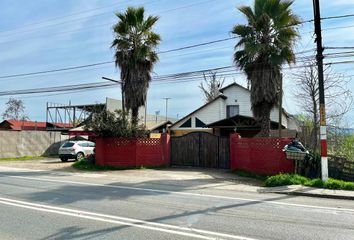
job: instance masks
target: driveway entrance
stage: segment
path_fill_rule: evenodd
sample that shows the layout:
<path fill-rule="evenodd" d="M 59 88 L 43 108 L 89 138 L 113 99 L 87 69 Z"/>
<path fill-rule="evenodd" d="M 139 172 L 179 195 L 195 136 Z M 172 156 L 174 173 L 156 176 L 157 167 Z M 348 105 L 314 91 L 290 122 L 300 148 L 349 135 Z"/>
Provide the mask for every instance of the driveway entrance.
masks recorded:
<path fill-rule="evenodd" d="M 214 135 L 204 132 L 194 132 L 183 136 L 177 137 L 171 137 L 171 165 L 180 166 L 189 166 L 198 167 L 213 168 L 230 169 L 229 147 L 230 143 L 228 137 L 222 137 Z"/>

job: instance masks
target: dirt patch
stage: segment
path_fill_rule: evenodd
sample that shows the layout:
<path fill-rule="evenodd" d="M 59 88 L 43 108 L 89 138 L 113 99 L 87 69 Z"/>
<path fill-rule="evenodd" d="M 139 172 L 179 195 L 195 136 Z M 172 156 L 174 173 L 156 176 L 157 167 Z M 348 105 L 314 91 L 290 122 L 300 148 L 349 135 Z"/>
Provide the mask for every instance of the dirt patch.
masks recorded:
<path fill-rule="evenodd" d="M 56 171 L 89 174 L 97 174 L 119 181 L 134 183 L 149 181 L 156 182 L 160 184 L 175 185 L 177 180 L 178 185 L 188 185 L 192 182 L 202 182 L 205 184 L 215 184 L 225 186 L 239 185 L 239 184 L 247 186 L 261 186 L 262 182 L 258 180 L 249 178 L 241 177 L 227 170 L 198 168 L 185 168 L 173 167 L 162 169 L 138 169 L 126 170 L 104 171 L 84 171 L 76 169 L 72 167 L 73 161 L 69 162 L 63 162 L 59 159 L 47 158 L 49 159 L 44 159 L 20 161 L 1 161 L 0 166 L 6 167 L 28 169 L 50 171 Z"/>
<path fill-rule="evenodd" d="M 47 158 L 49 159 L 38 159 L 22 161 L 0 161 L 0 166 L 19 168 L 31 169 L 38 170 L 59 171 L 64 171 L 75 172 L 79 171 L 75 169 L 71 167 L 71 166 L 73 162 L 63 162 L 59 159 Z"/>

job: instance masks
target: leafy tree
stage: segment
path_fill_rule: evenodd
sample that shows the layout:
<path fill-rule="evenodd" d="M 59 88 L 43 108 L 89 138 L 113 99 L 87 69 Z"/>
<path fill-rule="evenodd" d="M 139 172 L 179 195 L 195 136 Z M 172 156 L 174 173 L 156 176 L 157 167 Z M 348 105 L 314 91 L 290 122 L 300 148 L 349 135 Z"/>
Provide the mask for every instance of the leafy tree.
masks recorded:
<path fill-rule="evenodd" d="M 28 117 L 25 113 L 25 108 L 24 104 L 22 100 L 18 100 L 14 98 L 10 98 L 6 104 L 6 109 L 2 115 L 3 119 L 21 120 L 25 120 L 29 118 Z"/>
<path fill-rule="evenodd" d="M 294 96 L 302 100 L 297 102 L 301 108 L 311 120 L 311 149 L 315 150 L 318 146 L 319 116 L 319 89 L 317 69 L 315 61 L 309 61 L 305 68 L 294 74 L 294 80 L 297 86 L 297 91 L 294 91 Z M 338 74 L 334 72 L 330 65 L 324 69 L 324 83 L 326 106 L 326 120 L 329 125 L 340 126 L 340 123 L 343 117 L 351 108 L 353 104 L 353 99 L 351 91 L 347 88 L 348 82 L 342 74 Z"/>
<path fill-rule="evenodd" d="M 107 111 L 97 110 L 98 108 L 93 111 L 90 117 L 86 120 L 85 125 L 85 130 L 94 132 L 100 136 L 113 137 L 147 137 L 147 132 L 143 125 L 132 125 L 130 121 L 129 122 L 125 112 L 118 110 L 114 112 Z"/>
<path fill-rule="evenodd" d="M 210 102 L 220 95 L 220 90 L 223 86 L 225 79 L 217 78 L 217 72 L 210 72 L 209 76 L 206 76 L 204 72 L 203 75 L 204 81 L 200 83 L 199 87 L 202 91 L 204 95 L 206 104 L 207 103 Z"/>
<path fill-rule="evenodd" d="M 248 23 L 245 25 L 238 24 L 233 27 L 232 33 L 240 38 L 235 47 L 234 61 L 237 66 L 244 71 L 251 86 L 251 101 L 253 114 L 255 118 L 261 125 L 261 131 L 259 135 L 263 137 L 268 137 L 270 128 L 270 112 L 276 104 L 280 95 L 278 90 L 281 77 L 282 64 L 286 63 L 290 64 L 295 62 L 295 55 L 293 49 L 296 40 L 299 35 L 295 27 L 300 23 L 299 18 L 293 14 L 290 7 L 294 1 L 276 0 L 255 0 L 252 8 L 248 6 L 243 6 L 239 8 L 240 12 L 244 14 Z"/>
<path fill-rule="evenodd" d="M 158 56 L 155 49 L 161 41 L 160 36 L 151 30 L 159 18 L 156 16 L 148 16 L 146 19 L 144 15 L 145 11 L 143 7 L 136 8 L 130 7 L 123 13 L 117 13 L 116 15 L 119 20 L 113 27 L 115 38 L 111 45 L 115 50 L 115 60 L 116 66 L 120 68 L 120 75 L 123 83 L 124 103 L 126 109 L 131 110 L 132 122 L 133 126 L 138 124 L 138 115 L 139 107 L 145 105 L 147 92 L 151 78 L 151 73 L 155 64 L 158 60 Z"/>

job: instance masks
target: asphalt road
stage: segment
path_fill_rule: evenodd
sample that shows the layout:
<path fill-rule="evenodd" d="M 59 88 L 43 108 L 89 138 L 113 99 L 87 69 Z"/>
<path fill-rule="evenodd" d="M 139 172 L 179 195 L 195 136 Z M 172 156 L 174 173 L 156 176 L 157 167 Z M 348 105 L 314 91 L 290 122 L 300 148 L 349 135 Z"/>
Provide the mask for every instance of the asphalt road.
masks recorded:
<path fill-rule="evenodd" d="M 246 192 L 232 191 L 232 186 L 226 190 L 213 188 L 214 182 L 196 179 L 169 181 L 163 179 L 133 183 L 117 176 L 113 178 L 100 174 L 85 174 L 27 170 L 17 170 L 0 167 L 0 239 L 136 239 L 149 239 L 153 240 L 166 239 L 290 239 L 298 240 L 315 239 L 354 239 L 354 201 L 323 199 L 306 197 Z M 232 185 L 232 181 L 221 183 Z"/>

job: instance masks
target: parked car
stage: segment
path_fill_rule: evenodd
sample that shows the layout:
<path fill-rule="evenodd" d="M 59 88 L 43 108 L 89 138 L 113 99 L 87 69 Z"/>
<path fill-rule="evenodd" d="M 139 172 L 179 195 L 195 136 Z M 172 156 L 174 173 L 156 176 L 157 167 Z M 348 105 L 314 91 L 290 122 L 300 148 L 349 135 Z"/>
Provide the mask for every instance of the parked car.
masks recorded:
<path fill-rule="evenodd" d="M 71 159 L 80 160 L 89 155 L 94 154 L 95 144 L 94 142 L 86 141 L 66 141 L 59 149 L 59 158 L 64 162 L 68 161 L 68 159 Z"/>

